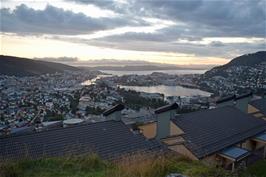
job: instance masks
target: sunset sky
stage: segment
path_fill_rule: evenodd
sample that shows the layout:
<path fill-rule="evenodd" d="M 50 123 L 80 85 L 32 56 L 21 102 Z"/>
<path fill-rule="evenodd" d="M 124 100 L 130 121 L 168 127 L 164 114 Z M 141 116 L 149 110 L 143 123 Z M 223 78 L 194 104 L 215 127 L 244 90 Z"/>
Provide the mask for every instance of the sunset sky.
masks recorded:
<path fill-rule="evenodd" d="M 47 0 L 3 0 L 1 6 L 1 54 L 31 58 L 38 57 L 76 57 L 80 60 L 101 59 L 136 60 L 142 60 L 162 63 L 183 64 L 196 64 L 200 65 L 209 64 L 223 64 L 234 57 L 244 54 L 266 49 L 266 0 L 147 0 Z"/>

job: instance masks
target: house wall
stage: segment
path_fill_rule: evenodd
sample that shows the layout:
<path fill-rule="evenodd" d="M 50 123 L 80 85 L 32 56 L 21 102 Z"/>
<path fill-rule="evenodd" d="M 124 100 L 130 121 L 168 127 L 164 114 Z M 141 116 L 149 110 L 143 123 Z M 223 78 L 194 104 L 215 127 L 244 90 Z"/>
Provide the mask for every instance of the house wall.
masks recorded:
<path fill-rule="evenodd" d="M 259 109 L 258 109 L 251 105 L 248 105 L 248 113 L 249 113 L 256 117 L 261 118 L 265 120 L 266 120 L 266 115 L 262 114 Z"/>
<path fill-rule="evenodd" d="M 261 142 L 256 141 L 249 139 L 251 140 L 246 140 L 243 144 L 242 142 L 242 146 L 238 145 L 238 146 L 248 150 L 251 151 L 253 151 L 261 148 L 265 146 L 265 144 Z"/>
<path fill-rule="evenodd" d="M 261 149 L 261 148 L 266 146 L 266 144 L 261 142 L 256 142 L 256 151 L 257 149 Z"/>
<path fill-rule="evenodd" d="M 233 162 L 233 161 L 222 157 L 216 154 L 209 156 L 202 159 L 203 162 L 207 164 L 217 165 L 225 167 L 225 168 L 230 166 Z M 255 150 L 260 149 L 265 146 L 265 144 L 260 142 L 255 141 L 250 139 L 251 140 L 246 140 L 246 141 L 240 144 L 235 145 L 237 146 L 246 149 L 250 151 L 254 151 Z"/>
<path fill-rule="evenodd" d="M 221 166 L 226 167 L 230 165 L 233 162 L 228 159 L 222 157 L 216 154 L 214 154 L 209 156 L 208 156 L 202 159 L 202 162 L 208 165 L 215 166 Z"/>
<path fill-rule="evenodd" d="M 219 160 L 218 162 L 217 159 L 216 155 L 212 155 L 207 157 L 206 157 L 202 159 L 202 162 L 208 165 L 215 165 L 219 164 Z"/>
<path fill-rule="evenodd" d="M 142 134 L 147 138 L 149 139 L 154 138 L 156 137 L 157 127 L 157 122 L 152 122 L 154 123 L 150 123 L 143 125 L 138 126 L 139 129 L 142 130 Z M 170 122 L 170 136 L 183 134 L 184 132 L 171 121 Z"/>
<path fill-rule="evenodd" d="M 247 140 L 244 142 L 240 144 L 242 145 L 239 144 L 238 146 L 251 151 L 256 149 L 256 142 L 255 142 L 251 140 Z"/>
<path fill-rule="evenodd" d="M 138 127 L 142 132 L 142 133 L 145 137 L 149 139 L 154 138 L 155 138 L 156 134 L 156 131 L 157 127 L 156 122 L 152 122 L 154 123 L 150 123 L 143 125 L 138 126 Z"/>
<path fill-rule="evenodd" d="M 168 147 L 169 149 L 174 151 L 192 160 L 199 160 L 196 156 L 183 145 L 176 145 L 174 146 L 170 146 Z"/>
<path fill-rule="evenodd" d="M 263 115 L 265 114 L 259 113 L 254 113 L 256 114 L 252 114 L 256 117 L 261 118 L 265 118 L 266 116 Z"/>
<path fill-rule="evenodd" d="M 184 132 L 171 121 L 170 124 L 170 135 L 175 135 L 175 137 L 171 137 L 163 139 L 162 138 L 162 142 L 168 145 L 168 149 L 169 149 L 188 158 L 192 160 L 199 160 L 191 151 L 186 148 L 183 144 L 175 145 L 173 144 L 185 142 L 184 141 L 184 139 L 180 136 L 177 135 L 182 135 Z M 153 122 L 148 124 L 142 125 L 138 127 L 142 132 L 145 137 L 149 139 L 156 137 L 157 122 Z"/>
<path fill-rule="evenodd" d="M 255 106 L 249 105 L 248 106 L 248 113 L 260 112 L 259 111 L 259 110 L 254 107 Z"/>
<path fill-rule="evenodd" d="M 179 135 L 184 134 L 183 130 L 177 126 L 177 125 L 172 122 L 170 124 L 171 135 Z"/>
<path fill-rule="evenodd" d="M 163 139 L 162 142 L 169 146 L 174 145 L 176 145 L 178 143 L 184 143 L 185 141 L 183 137 L 179 136 L 178 137 L 174 137 Z"/>

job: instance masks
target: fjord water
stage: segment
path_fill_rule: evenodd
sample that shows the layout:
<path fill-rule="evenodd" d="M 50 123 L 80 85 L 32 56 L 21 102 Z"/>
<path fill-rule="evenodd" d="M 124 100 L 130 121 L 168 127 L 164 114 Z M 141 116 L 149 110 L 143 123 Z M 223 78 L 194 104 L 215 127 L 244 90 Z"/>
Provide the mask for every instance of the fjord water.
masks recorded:
<path fill-rule="evenodd" d="M 163 96 L 192 96 L 196 95 L 207 96 L 207 97 L 211 95 L 211 93 L 207 92 L 197 89 L 187 88 L 180 86 L 167 86 L 163 85 L 155 86 L 148 86 L 150 87 L 144 86 L 121 86 L 121 85 L 118 87 L 123 88 L 124 88 L 128 90 L 134 90 L 139 92 L 156 93 L 160 93 L 165 95 Z"/>
<path fill-rule="evenodd" d="M 119 76 L 126 75 L 132 75 L 130 74 L 139 75 L 145 75 L 152 74 L 154 72 L 158 72 L 170 74 L 201 74 L 205 73 L 208 70 L 196 69 L 178 69 L 174 70 L 154 70 L 138 71 L 123 71 L 107 70 L 100 70 L 100 71 L 105 73 Z"/>
<path fill-rule="evenodd" d="M 119 85 L 120 88 L 124 88 L 126 89 L 133 90 L 141 92 L 154 93 L 160 93 L 165 95 L 166 96 L 195 96 L 193 95 L 209 96 L 212 94 L 211 93 L 198 89 L 188 88 L 181 86 L 168 86 L 164 85 L 152 86 L 127 86 Z M 202 74 L 207 71 L 205 70 L 160 70 L 140 71 L 121 71 L 105 70 L 101 70 L 101 72 L 103 72 L 107 74 L 112 74 L 110 75 L 100 75 L 94 79 L 83 82 L 82 85 L 89 85 L 93 83 L 96 79 L 100 79 L 102 77 L 110 77 L 111 75 L 115 75 L 119 76 L 126 75 L 134 74 L 139 75 L 146 75 L 150 74 L 154 72 L 160 72 L 170 74 L 181 74 L 179 75 L 186 74 Z"/>

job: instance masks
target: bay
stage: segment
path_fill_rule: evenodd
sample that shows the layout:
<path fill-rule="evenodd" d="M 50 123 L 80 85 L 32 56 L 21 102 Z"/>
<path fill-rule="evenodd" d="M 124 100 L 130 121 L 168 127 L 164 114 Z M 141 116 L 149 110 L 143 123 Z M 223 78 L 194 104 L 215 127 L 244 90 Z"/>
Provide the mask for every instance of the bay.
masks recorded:
<path fill-rule="evenodd" d="M 148 75 L 153 73 L 154 72 L 158 72 L 170 74 L 179 74 L 177 75 L 186 74 L 202 74 L 206 72 L 208 70 L 195 70 L 189 69 L 183 70 L 179 69 L 177 70 L 157 70 L 141 71 L 122 71 L 106 70 L 100 70 L 100 71 L 105 73 L 119 76 L 126 75 L 132 75 L 130 74 L 139 75 Z"/>
<path fill-rule="evenodd" d="M 165 95 L 166 96 L 193 96 L 197 95 L 209 97 L 211 94 L 211 93 L 197 89 L 188 88 L 180 86 L 168 86 L 164 85 L 154 86 L 125 86 L 119 85 L 120 88 L 124 88 L 128 90 L 132 90 L 140 92 L 155 93 L 160 93 Z"/>

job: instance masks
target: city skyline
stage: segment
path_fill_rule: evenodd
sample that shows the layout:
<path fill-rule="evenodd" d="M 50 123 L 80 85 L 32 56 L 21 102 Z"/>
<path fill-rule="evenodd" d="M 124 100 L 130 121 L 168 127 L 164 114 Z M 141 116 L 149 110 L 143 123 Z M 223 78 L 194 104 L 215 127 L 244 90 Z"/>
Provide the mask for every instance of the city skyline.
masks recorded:
<path fill-rule="evenodd" d="M 205 1 L 136 1 L 132 0 L 124 1 L 87 1 L 83 0 L 35 1 L 26 1 L 8 0 L 2 3 L 1 12 L 1 54 L 31 58 L 40 57 L 49 57 L 53 58 L 62 57 L 77 57 L 80 61 L 103 59 L 130 60 L 142 60 L 152 62 L 186 65 L 217 65 L 224 64 L 236 56 L 261 50 L 265 50 L 265 28 L 266 24 L 265 13 L 266 1 L 262 0 L 248 1 Z"/>

